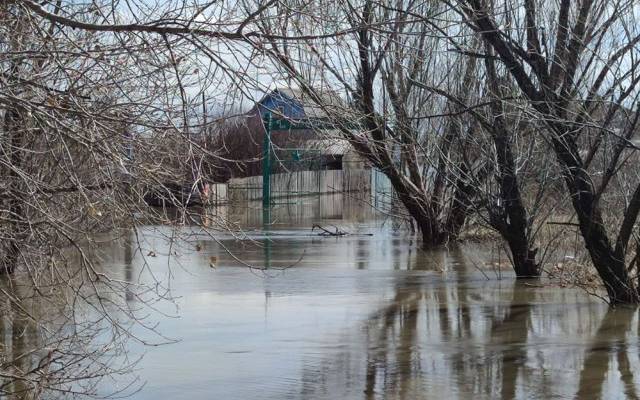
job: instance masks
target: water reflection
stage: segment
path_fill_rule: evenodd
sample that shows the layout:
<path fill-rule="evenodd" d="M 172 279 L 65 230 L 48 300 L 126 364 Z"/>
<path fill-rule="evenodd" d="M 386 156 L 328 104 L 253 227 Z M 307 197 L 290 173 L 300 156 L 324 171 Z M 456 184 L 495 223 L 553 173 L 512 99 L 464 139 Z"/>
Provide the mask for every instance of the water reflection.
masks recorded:
<path fill-rule="evenodd" d="M 216 208 L 214 214 L 219 218 L 225 218 L 241 227 L 248 228 L 256 228 L 268 225 L 311 226 L 309 221 L 335 221 L 368 222 L 375 218 L 376 214 L 372 208 L 367 206 L 369 199 L 353 194 L 346 195 L 338 194 L 312 196 L 276 200 L 268 213 L 264 212 L 261 202 L 247 202 Z"/>
<path fill-rule="evenodd" d="M 154 303 L 159 312 L 172 315 L 178 307 L 180 318 L 158 318 L 160 332 L 183 341 L 151 349 L 131 344 L 129 358 L 148 353 L 137 368 L 146 385 L 133 399 L 183 398 L 196 399 L 518 399 L 533 398 L 556 399 L 638 398 L 638 322 L 635 310 L 612 310 L 581 291 L 514 281 L 507 273 L 504 279 L 487 279 L 470 260 L 486 259 L 491 251 L 477 244 L 423 252 L 413 236 L 390 231 L 373 218 L 360 218 L 367 213 L 343 198 L 331 197 L 328 205 L 310 200 L 277 208 L 265 219 L 260 211 L 235 214 L 227 209 L 223 217 L 243 223 L 247 237 L 216 232 L 212 237 L 198 229 L 151 226 L 130 233 L 123 241 L 104 244 L 101 267 L 131 285 L 124 298 L 134 310 L 143 295 L 138 285 L 159 282 L 169 287 L 176 303 Z M 2 362 L 14 362 L 22 344 L 11 338 L 23 328 L 3 324 Z M 338 238 L 315 236 L 310 227 L 316 221 L 343 227 L 355 235 Z M 246 264 L 269 270 L 247 270 Z M 295 265 L 281 272 L 275 267 Z M 168 238 L 180 238 L 169 245 Z"/>
<path fill-rule="evenodd" d="M 324 359 L 319 363 L 307 362 L 302 378 L 302 388 L 299 395 L 291 394 L 290 398 L 427 399 L 436 398 L 459 399 L 573 398 L 584 399 L 637 398 L 637 384 L 632 373 L 638 366 L 637 330 L 632 323 L 635 317 L 635 310 L 607 310 L 598 304 L 583 302 L 579 293 L 561 293 L 540 290 L 518 283 L 476 286 L 473 282 L 459 282 L 438 288 L 427 287 L 418 291 L 404 278 L 398 280 L 396 295 L 386 306 L 372 314 L 360 335 L 349 334 L 350 347 L 344 351 L 352 354 L 355 346 L 366 353 L 366 357 L 344 363 L 354 355 L 339 353 Z M 345 375 L 353 378 L 345 382 Z"/>
<path fill-rule="evenodd" d="M 43 349 L 42 341 L 33 320 L 46 307 L 36 304 L 32 301 L 33 293 L 28 286 L 21 285 L 10 277 L 2 276 L 0 280 L 0 333 L 0 398 L 15 399 L 37 398 L 42 388 L 34 384 L 37 376 L 51 372 L 49 363 L 51 359 Z"/>
<path fill-rule="evenodd" d="M 0 337 L 2 341 L 0 349 L 0 354 L 2 357 L 0 363 L 0 371 L 7 375 L 0 383 L 0 393 L 4 396 L 11 396 L 17 399 L 25 396 L 29 387 L 25 380 L 17 379 L 11 379 L 11 376 L 18 376 L 30 370 L 29 344 L 33 343 L 35 339 L 33 330 L 26 317 L 21 310 L 17 309 L 15 303 L 11 301 L 6 301 L 2 311 L 3 316 L 0 322 Z M 5 288 L 11 285 L 7 278 L 3 276 L 2 283 L 2 287 Z"/>
<path fill-rule="evenodd" d="M 306 236 L 306 230 L 287 230 L 261 241 L 261 248 L 241 241 L 226 240 L 223 245 L 259 265 L 268 263 L 267 253 L 273 265 L 289 263 L 303 251 L 307 254 L 300 264 L 280 275 L 248 275 L 212 241 L 205 242 L 202 254 L 183 255 L 183 264 L 197 266 L 210 254 L 216 254 L 221 265 L 213 277 L 204 274 L 195 279 L 176 273 L 186 299 L 182 306 L 183 320 L 180 330 L 190 351 L 203 351 L 205 359 L 191 358 L 177 364 L 191 372 L 188 383 L 168 380 L 157 365 L 146 377 L 150 384 L 138 398 L 154 398 L 160 388 L 177 387 L 192 398 L 225 398 L 354 399 L 503 398 L 620 398 L 636 396 L 632 372 L 638 367 L 636 313 L 628 310 L 608 311 L 606 307 L 578 291 L 551 287 L 541 288 L 509 279 L 488 281 L 468 261 L 469 255 L 483 250 L 474 247 L 424 252 L 409 238 L 382 235 L 326 239 Z M 161 349 L 169 360 L 178 357 L 180 345 Z M 207 340 L 197 336 L 201 329 L 208 331 Z"/>
<path fill-rule="evenodd" d="M 609 399 L 612 394 L 621 398 L 638 399 L 638 394 L 633 372 L 637 367 L 637 358 L 638 350 L 636 337 L 628 337 L 632 330 L 632 322 L 635 313 L 631 310 L 623 308 L 616 310 L 608 310 L 602 319 L 600 326 L 592 338 L 580 375 L 580 383 L 577 398 L 588 398 L 589 396 L 600 395 Z M 607 379 L 611 373 L 618 375 L 619 379 L 618 385 L 614 388 L 606 387 Z"/>

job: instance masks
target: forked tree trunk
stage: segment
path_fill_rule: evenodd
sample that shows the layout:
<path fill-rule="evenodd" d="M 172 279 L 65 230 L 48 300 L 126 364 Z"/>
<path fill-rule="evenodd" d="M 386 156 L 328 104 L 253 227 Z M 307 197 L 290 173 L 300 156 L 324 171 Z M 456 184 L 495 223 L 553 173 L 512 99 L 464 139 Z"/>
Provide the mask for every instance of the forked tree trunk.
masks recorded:
<path fill-rule="evenodd" d="M 457 178 L 452 200 L 445 218 L 440 217 L 432 211 L 438 207 L 434 207 L 433 201 L 444 202 L 443 198 L 434 199 L 425 192 L 417 192 L 413 190 L 409 183 L 398 174 L 394 173 L 387 173 L 388 177 L 394 190 L 410 216 L 414 219 L 422 237 L 422 244 L 424 248 L 437 247 L 457 239 L 463 227 L 469 212 L 470 199 L 473 194 L 473 187 L 462 177 Z"/>

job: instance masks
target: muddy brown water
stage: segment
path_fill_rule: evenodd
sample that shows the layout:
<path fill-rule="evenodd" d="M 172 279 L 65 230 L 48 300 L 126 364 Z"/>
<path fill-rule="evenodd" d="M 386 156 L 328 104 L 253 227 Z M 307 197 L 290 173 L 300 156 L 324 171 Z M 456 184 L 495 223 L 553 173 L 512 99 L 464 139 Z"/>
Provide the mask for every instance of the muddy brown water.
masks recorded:
<path fill-rule="evenodd" d="M 169 246 L 170 228 L 150 226 L 138 230 L 137 237 L 143 238 L 142 251 L 131 248 L 133 242 L 105 244 L 103 264 L 115 275 L 127 280 L 149 279 L 148 270 L 163 282 L 171 275 L 171 289 L 177 305 L 159 305 L 161 310 L 178 318 L 155 317 L 163 334 L 180 340 L 174 344 L 150 348 L 131 344 L 131 355 L 145 354 L 136 369 L 145 386 L 130 398 L 137 399 L 520 399 L 612 399 L 637 398 L 640 383 L 637 312 L 631 309 L 610 310 L 600 301 L 579 290 L 517 283 L 509 272 L 479 271 L 477 263 L 492 256 L 487 248 L 470 245 L 423 252 L 414 238 L 402 231 L 394 231 L 392 223 L 339 196 L 305 199 L 296 204 L 277 205 L 270 218 L 276 222 L 264 231 L 260 208 L 217 211 L 246 227 L 246 241 L 227 234 L 216 234 L 215 241 L 196 229 L 182 246 Z M 315 236 L 310 229 L 314 222 L 336 225 L 354 234 L 340 238 Z M 245 264 L 270 268 L 268 272 L 249 270 Z M 112 387 L 124 384 L 116 380 Z"/>

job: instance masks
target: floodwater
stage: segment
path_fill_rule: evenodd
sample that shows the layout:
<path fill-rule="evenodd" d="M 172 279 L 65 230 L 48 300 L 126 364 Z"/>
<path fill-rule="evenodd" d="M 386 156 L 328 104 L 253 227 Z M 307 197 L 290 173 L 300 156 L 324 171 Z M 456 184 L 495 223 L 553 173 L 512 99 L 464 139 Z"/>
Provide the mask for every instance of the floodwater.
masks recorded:
<path fill-rule="evenodd" d="M 133 399 L 483 399 L 611 399 L 638 398 L 640 387 L 640 361 L 637 311 L 626 309 L 610 310 L 599 300 L 579 290 L 515 282 L 507 269 L 498 274 L 482 265 L 492 256 L 488 247 L 470 245 L 425 252 L 408 233 L 394 230 L 394 223 L 341 196 L 302 199 L 298 204 L 280 204 L 272 212 L 270 225 L 263 225 L 261 209 L 219 210 L 212 220 L 222 216 L 245 227 L 243 235 L 215 234 L 215 239 L 194 228 L 180 245 L 166 241 L 176 232 L 167 227 L 152 226 L 140 229 L 123 243 L 105 244 L 103 265 L 115 275 L 128 280 L 149 279 L 150 272 L 163 283 L 171 275 L 171 292 L 176 304 L 159 304 L 158 309 L 177 318 L 156 316 L 159 332 L 179 342 L 151 348 L 131 343 L 132 356 L 145 353 L 136 370 L 145 387 L 132 395 Z M 344 237 L 319 237 L 312 224 L 335 225 L 352 234 Z M 134 247 L 139 237 L 142 251 Z M 139 300 L 131 296 L 132 307 Z"/>

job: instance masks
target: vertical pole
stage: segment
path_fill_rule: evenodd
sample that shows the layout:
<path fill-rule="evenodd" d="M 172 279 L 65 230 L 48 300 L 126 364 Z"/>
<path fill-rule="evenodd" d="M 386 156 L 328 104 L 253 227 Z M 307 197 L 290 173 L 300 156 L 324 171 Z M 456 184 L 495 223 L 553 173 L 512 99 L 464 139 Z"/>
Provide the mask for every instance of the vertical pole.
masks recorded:
<path fill-rule="evenodd" d="M 377 208 L 378 204 L 378 177 L 377 170 L 374 168 L 371 169 L 373 176 L 373 181 L 374 181 L 373 185 L 373 189 L 374 203 Z"/>
<path fill-rule="evenodd" d="M 204 149 L 207 150 L 208 134 L 206 100 L 205 96 L 205 92 L 203 90 L 202 95 L 202 102 L 203 122 L 203 126 L 202 130 L 200 134 L 200 142 Z M 209 176 L 206 182 L 203 178 L 199 183 L 197 189 L 200 194 L 202 203 L 209 206 L 213 199 L 210 191 L 211 187 L 208 182 Z M 200 169 L 200 175 L 202 172 Z M 204 195 L 204 201 L 202 198 Z"/>
<path fill-rule="evenodd" d="M 203 90 L 202 95 L 202 99 L 203 119 L 203 131 L 204 137 L 207 133 L 207 113 L 206 104 L 205 93 Z M 205 139 L 204 143 L 206 147 L 206 145 L 207 141 Z"/>
<path fill-rule="evenodd" d="M 264 252 L 264 268 L 266 269 L 270 268 L 271 258 L 271 240 L 269 237 L 269 229 L 271 221 L 271 193 L 270 186 L 271 164 L 271 131 L 273 126 L 272 116 L 271 112 L 267 112 L 264 117 L 265 134 L 263 140 L 263 157 L 262 174 L 263 178 L 262 187 L 263 212 L 262 219 L 263 228 L 266 234 Z"/>
<path fill-rule="evenodd" d="M 271 169 L 271 150 L 270 152 L 271 142 L 272 114 L 268 111 L 264 117 L 265 134 L 263 140 L 263 158 L 262 173 L 263 179 L 262 186 L 263 194 L 262 192 L 263 209 L 270 207 L 271 203 L 270 177 Z"/>
<path fill-rule="evenodd" d="M 263 243 L 263 251 L 264 261 L 263 259 L 264 265 L 263 269 L 270 269 L 271 265 L 272 242 L 269 236 L 269 234 L 268 230 L 265 230 L 266 235 L 264 240 Z"/>

